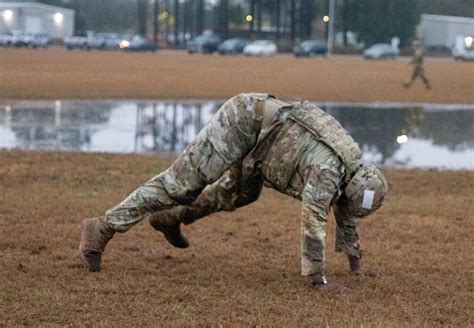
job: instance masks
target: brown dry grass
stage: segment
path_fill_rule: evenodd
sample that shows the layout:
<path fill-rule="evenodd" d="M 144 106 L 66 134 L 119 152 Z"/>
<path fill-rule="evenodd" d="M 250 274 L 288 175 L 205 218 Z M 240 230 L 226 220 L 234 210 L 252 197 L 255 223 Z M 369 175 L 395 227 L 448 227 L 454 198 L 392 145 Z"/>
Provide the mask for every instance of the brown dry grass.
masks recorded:
<path fill-rule="evenodd" d="M 419 80 L 412 89 L 407 91 L 402 86 L 402 82 L 408 79 L 411 69 L 406 60 L 370 62 L 358 58 L 310 59 L 297 59 L 287 55 L 280 55 L 273 58 L 256 58 L 189 55 L 184 52 L 159 52 L 155 54 L 107 52 L 70 52 L 59 50 L 38 51 L 19 49 L 0 49 L 0 99 L 111 98 L 226 98 L 241 92 L 257 91 L 273 93 L 282 99 L 297 97 L 325 101 L 372 101 L 379 100 L 447 103 L 474 103 L 473 83 L 474 63 L 456 63 L 450 60 L 427 60 L 426 71 L 433 84 L 433 90 L 425 91 Z"/>
<path fill-rule="evenodd" d="M 311 290 L 299 274 L 299 202 L 267 189 L 258 202 L 232 213 L 216 214 L 184 228 L 193 245 L 187 250 L 175 250 L 145 223 L 113 239 L 105 255 L 103 273 L 89 274 L 78 259 L 79 225 L 82 218 L 99 215 L 144 181 L 167 166 L 171 160 L 157 157 L 98 154 L 80 154 L 4 151 L 0 155 L 0 326 L 160 326 L 164 327 L 206 325 L 240 326 L 251 325 L 302 327 L 468 327 L 474 325 L 474 265 L 472 256 L 474 228 L 472 199 L 474 172 L 446 172 L 411 170 L 390 170 L 386 172 L 391 184 L 391 195 L 384 208 L 361 225 L 367 266 L 379 270 L 382 275 L 376 278 L 352 278 L 348 274 L 344 257 L 333 252 L 334 218 L 330 218 L 329 231 L 328 276 L 353 288 L 352 294 L 332 295 Z"/>

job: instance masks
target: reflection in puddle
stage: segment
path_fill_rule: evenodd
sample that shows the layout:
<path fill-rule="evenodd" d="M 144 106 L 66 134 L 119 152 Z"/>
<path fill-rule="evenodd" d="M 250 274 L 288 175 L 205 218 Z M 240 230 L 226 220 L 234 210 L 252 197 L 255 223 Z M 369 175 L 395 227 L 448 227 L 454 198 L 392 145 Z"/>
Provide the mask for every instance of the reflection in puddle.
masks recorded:
<path fill-rule="evenodd" d="M 51 150 L 82 151 L 178 153 L 187 145 L 221 105 L 223 101 L 157 101 L 153 102 L 141 101 L 24 101 L 0 108 L 0 148 L 14 148 L 36 150 Z M 366 161 L 392 166 L 419 167 L 434 167 L 454 169 L 474 169 L 474 106 L 452 105 L 418 105 L 402 106 L 394 104 L 364 104 L 333 103 L 320 105 L 341 122 L 363 149 Z"/>

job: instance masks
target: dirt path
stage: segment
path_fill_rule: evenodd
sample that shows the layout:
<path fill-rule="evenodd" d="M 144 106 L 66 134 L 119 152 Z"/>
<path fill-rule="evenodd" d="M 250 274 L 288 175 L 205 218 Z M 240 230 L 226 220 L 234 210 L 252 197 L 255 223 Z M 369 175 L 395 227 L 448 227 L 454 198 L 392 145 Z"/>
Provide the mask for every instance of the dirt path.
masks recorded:
<path fill-rule="evenodd" d="M 255 91 L 272 93 L 283 99 L 298 97 L 314 100 L 329 101 L 375 101 L 379 100 L 413 102 L 454 103 L 474 103 L 474 63 L 457 63 L 447 60 L 427 60 L 426 70 L 434 89 L 426 92 L 419 81 L 411 90 L 405 90 L 401 84 L 410 76 L 410 68 L 407 61 L 364 61 L 357 57 L 329 59 L 296 59 L 289 55 L 279 55 L 273 58 L 256 58 L 195 55 L 189 55 L 185 52 L 167 51 L 155 53 L 85 52 L 52 49 L 44 51 L 39 50 L 11 49 L 0 48 L 0 99 L 115 98 L 226 98 L 241 92 Z"/>

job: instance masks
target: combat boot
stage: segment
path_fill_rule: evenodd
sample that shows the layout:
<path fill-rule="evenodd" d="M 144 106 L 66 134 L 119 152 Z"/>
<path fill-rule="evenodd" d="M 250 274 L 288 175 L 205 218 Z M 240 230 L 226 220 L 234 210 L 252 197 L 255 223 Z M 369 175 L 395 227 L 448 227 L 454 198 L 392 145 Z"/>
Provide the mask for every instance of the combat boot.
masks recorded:
<path fill-rule="evenodd" d="M 101 268 L 101 257 L 108 242 L 113 236 L 115 232 L 101 216 L 96 218 L 84 219 L 82 223 L 81 240 L 79 247 L 81 256 L 88 266 L 90 271 L 95 272 L 99 272 Z"/>
<path fill-rule="evenodd" d="M 185 248 L 189 247 L 189 243 L 186 237 L 182 235 L 180 227 L 181 223 L 174 215 L 175 213 L 171 211 L 163 211 L 155 214 L 150 217 L 149 222 L 152 227 L 156 230 L 162 232 L 167 241 L 174 246 L 178 248 Z"/>

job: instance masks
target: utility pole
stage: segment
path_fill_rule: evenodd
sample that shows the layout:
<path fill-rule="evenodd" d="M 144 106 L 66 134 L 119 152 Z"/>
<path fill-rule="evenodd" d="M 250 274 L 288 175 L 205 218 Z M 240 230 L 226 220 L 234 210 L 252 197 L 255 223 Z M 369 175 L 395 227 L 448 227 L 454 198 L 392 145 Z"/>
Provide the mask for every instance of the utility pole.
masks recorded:
<path fill-rule="evenodd" d="M 328 51 L 327 53 L 329 57 L 332 53 L 334 40 L 335 14 L 335 0 L 330 0 L 329 12 L 329 16 L 328 37 Z"/>

